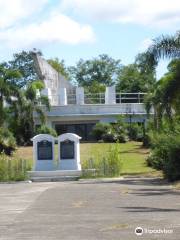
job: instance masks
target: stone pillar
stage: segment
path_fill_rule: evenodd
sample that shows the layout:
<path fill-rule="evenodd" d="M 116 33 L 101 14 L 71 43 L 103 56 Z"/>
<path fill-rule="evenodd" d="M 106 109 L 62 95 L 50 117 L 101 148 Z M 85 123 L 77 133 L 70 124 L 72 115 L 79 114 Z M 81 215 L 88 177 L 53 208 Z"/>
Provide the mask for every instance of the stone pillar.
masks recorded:
<path fill-rule="evenodd" d="M 63 106 L 67 105 L 67 95 L 66 88 L 60 88 L 59 91 L 59 105 Z"/>
<path fill-rule="evenodd" d="M 46 88 L 42 90 L 41 91 L 41 95 L 47 96 L 49 100 L 51 106 L 52 104 L 52 96 L 51 89 L 50 88 Z"/>
<path fill-rule="evenodd" d="M 84 103 L 84 88 L 82 87 L 77 87 L 76 90 L 76 104 L 81 105 L 85 104 Z"/>
<path fill-rule="evenodd" d="M 111 86 L 113 87 L 106 87 L 105 98 L 105 104 L 116 104 L 116 95 L 115 86 Z"/>

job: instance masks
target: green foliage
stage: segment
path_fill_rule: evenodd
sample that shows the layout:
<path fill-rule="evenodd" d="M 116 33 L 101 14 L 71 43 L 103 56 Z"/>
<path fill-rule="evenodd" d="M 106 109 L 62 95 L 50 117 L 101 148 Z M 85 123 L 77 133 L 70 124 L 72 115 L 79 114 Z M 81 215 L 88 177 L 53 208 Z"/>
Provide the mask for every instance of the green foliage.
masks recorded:
<path fill-rule="evenodd" d="M 17 87 L 11 82 L 14 81 L 18 81 L 16 80 L 20 77 L 20 73 L 18 71 L 12 70 L 7 68 L 6 64 L 0 64 L 0 116 L 1 114 L 0 121 L 0 126 L 1 128 L 6 120 L 7 114 L 6 107 L 4 106 L 4 102 L 5 103 L 11 104 L 13 100 L 12 101 L 13 97 L 18 97 L 19 91 Z"/>
<path fill-rule="evenodd" d="M 0 154 L 0 181 L 21 181 L 26 179 L 27 177 L 27 171 L 30 170 L 31 170 L 31 165 L 28 161 L 20 159 L 16 159 L 7 157 L 5 154 Z"/>
<path fill-rule="evenodd" d="M 97 140 L 101 140 L 103 135 L 104 134 L 105 134 L 109 131 L 110 127 L 110 124 L 104 123 L 97 123 L 93 129 L 92 134 L 96 139 Z"/>
<path fill-rule="evenodd" d="M 30 140 L 33 136 L 35 132 L 33 114 L 36 113 L 39 117 L 42 124 L 44 124 L 46 120 L 44 111 L 46 110 L 40 105 L 40 102 L 43 106 L 44 105 L 46 109 L 50 109 L 49 101 L 47 97 L 45 96 L 40 96 L 42 95 L 37 96 L 37 90 L 41 91 L 44 86 L 43 82 L 39 81 L 35 81 L 33 82 L 28 84 L 26 88 L 27 89 L 21 90 L 21 93 L 17 99 L 13 101 L 13 105 L 10 109 L 11 113 L 14 117 L 9 120 L 9 126 L 11 130 L 16 137 L 18 145 L 27 145 L 32 144 Z"/>
<path fill-rule="evenodd" d="M 85 92 L 85 94 L 88 93 L 86 94 L 90 93 L 94 94 L 99 93 L 105 93 L 106 86 L 102 83 L 99 83 L 95 81 L 89 86 L 85 86 L 85 90 L 84 88 Z"/>
<path fill-rule="evenodd" d="M 0 155 L 3 152 L 8 155 L 11 155 L 12 153 L 16 148 L 16 141 L 14 137 L 10 131 L 8 129 L 4 128 L 0 128 Z"/>
<path fill-rule="evenodd" d="M 136 123 L 130 123 L 132 124 L 127 127 L 128 132 L 128 136 L 130 140 L 138 141 L 142 141 L 143 139 L 143 129 L 142 125 L 143 124 L 139 125 Z"/>
<path fill-rule="evenodd" d="M 116 124 L 102 123 L 97 123 L 93 129 L 92 133 L 96 140 L 101 140 L 104 142 L 119 142 L 124 143 L 129 140 L 128 139 L 127 133 L 128 134 L 127 128 L 127 124 L 123 120 L 119 118 Z"/>
<path fill-rule="evenodd" d="M 86 60 L 80 59 L 76 66 L 74 67 L 70 67 L 69 70 L 71 74 L 71 78 L 75 81 L 76 81 L 78 85 L 86 87 L 88 87 L 90 90 L 92 85 L 93 87 L 93 92 L 95 92 L 94 90 L 94 86 L 98 86 L 96 92 L 99 92 L 99 88 L 98 85 L 104 85 L 110 86 L 114 84 L 116 82 L 119 71 L 121 69 L 120 60 L 116 60 L 112 58 L 105 54 L 102 55 L 100 55 L 96 58 L 90 59 L 91 60 Z"/>
<path fill-rule="evenodd" d="M 51 128 L 46 125 L 42 125 L 37 129 L 36 133 L 39 134 L 49 134 L 55 137 L 57 137 L 57 133 L 55 129 Z"/>
<path fill-rule="evenodd" d="M 55 70 L 66 78 L 69 79 L 69 74 L 67 68 L 66 68 L 64 60 L 61 60 L 61 61 L 57 58 L 53 58 L 55 59 L 51 59 L 47 60 L 48 62 Z"/>
<path fill-rule="evenodd" d="M 179 180 L 180 178 L 180 133 L 178 134 L 170 134 L 168 135 L 164 134 L 156 135 L 152 142 L 153 144 L 153 148 L 151 154 L 147 160 L 148 165 L 154 167 L 155 169 L 162 170 L 164 174 L 165 177 L 171 181 Z"/>
<path fill-rule="evenodd" d="M 22 87 L 24 87 L 31 82 L 37 80 L 38 78 L 38 76 L 35 67 L 33 57 L 31 51 L 22 51 L 22 52 L 14 54 L 14 58 L 12 61 L 8 62 L 8 68 L 17 70 L 21 73 L 21 77 L 17 80 L 13 80 L 12 83 L 17 86 L 21 88 Z M 40 53 L 39 51 L 38 54 L 42 55 L 41 51 Z"/>
<path fill-rule="evenodd" d="M 178 32 L 176 34 L 172 36 L 168 35 L 165 36 L 163 35 L 153 40 L 153 42 L 146 52 L 147 56 L 151 56 L 148 59 L 148 60 L 149 65 L 155 65 L 159 59 L 168 58 L 174 59 L 176 58 L 180 58 L 180 31 L 176 31 Z"/>
<path fill-rule="evenodd" d="M 90 169 L 96 169 L 95 174 L 94 176 L 94 172 L 89 172 L 89 174 L 87 175 L 88 172 L 84 171 L 86 177 L 96 176 L 97 177 L 110 177 L 119 176 L 122 168 L 122 163 L 119 152 L 119 145 L 117 144 L 113 144 L 115 145 L 110 145 L 108 151 L 107 150 L 105 154 L 102 154 L 102 152 L 98 152 L 96 153 L 96 157 L 90 158 L 82 163 L 82 166 L 83 170 Z"/>
<path fill-rule="evenodd" d="M 120 116 L 119 116 L 117 120 L 117 123 L 113 124 L 113 130 L 116 137 L 116 141 L 122 143 L 124 143 L 128 141 L 129 140 L 128 137 L 128 133 L 127 129 L 128 125 L 125 121 L 125 118 Z"/>
<path fill-rule="evenodd" d="M 153 88 L 152 87 L 155 83 L 155 79 L 154 74 L 153 72 L 147 73 L 142 71 L 140 67 L 136 64 L 129 64 L 129 65 L 122 67 L 122 68 L 118 76 L 117 90 L 120 91 L 125 92 L 129 92 L 131 93 L 136 92 L 134 93 L 142 92 L 146 92 Z"/>

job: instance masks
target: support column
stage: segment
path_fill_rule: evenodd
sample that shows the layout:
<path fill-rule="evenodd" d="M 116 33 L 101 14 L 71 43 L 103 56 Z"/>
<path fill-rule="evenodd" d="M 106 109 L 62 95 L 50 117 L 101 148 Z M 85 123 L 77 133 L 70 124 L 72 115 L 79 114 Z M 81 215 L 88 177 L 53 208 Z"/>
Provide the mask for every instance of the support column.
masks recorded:
<path fill-rule="evenodd" d="M 67 105 L 67 95 L 66 88 L 60 88 L 59 91 L 59 105 L 63 106 Z"/>
<path fill-rule="evenodd" d="M 52 104 L 52 98 L 51 89 L 50 88 L 46 88 L 42 90 L 41 89 L 41 94 L 48 97 L 50 104 L 51 106 Z"/>
<path fill-rule="evenodd" d="M 82 87 L 77 87 L 76 90 L 76 104 L 81 105 L 85 104 L 84 103 L 84 88 Z"/>
<path fill-rule="evenodd" d="M 115 86 L 110 86 L 112 87 L 106 87 L 105 98 L 105 104 L 116 104 L 116 95 Z"/>

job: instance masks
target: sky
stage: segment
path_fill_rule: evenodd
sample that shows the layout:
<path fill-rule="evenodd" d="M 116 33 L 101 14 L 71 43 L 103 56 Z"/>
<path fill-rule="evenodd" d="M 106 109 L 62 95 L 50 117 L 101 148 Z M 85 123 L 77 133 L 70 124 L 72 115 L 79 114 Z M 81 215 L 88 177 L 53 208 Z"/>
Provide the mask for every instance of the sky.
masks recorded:
<path fill-rule="evenodd" d="M 0 0 L 0 62 L 11 60 L 14 53 L 24 50 L 31 50 L 34 48 L 41 50 L 45 59 L 58 57 L 60 59 L 64 59 L 67 66 L 75 65 L 80 58 L 89 59 L 105 53 L 116 59 L 121 59 L 121 63 L 125 65 L 133 63 L 136 55 L 146 50 L 153 40 L 162 35 L 171 35 L 175 34 L 179 27 L 180 21 L 180 0 L 153 0 L 149 1 L 145 0 Z M 159 78 L 166 72 L 166 68 L 168 61 L 161 61 L 157 69 L 157 78 Z"/>

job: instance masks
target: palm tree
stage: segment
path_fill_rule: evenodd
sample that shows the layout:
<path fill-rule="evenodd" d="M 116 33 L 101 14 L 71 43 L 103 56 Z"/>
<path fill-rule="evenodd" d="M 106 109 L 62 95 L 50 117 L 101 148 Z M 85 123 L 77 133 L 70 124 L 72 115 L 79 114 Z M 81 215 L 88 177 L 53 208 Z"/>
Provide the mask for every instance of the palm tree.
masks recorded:
<path fill-rule="evenodd" d="M 165 114 L 171 123 L 172 121 L 172 113 L 180 113 L 179 107 L 180 103 L 179 97 L 180 93 L 180 30 L 173 36 L 162 36 L 154 40 L 152 45 L 148 49 L 146 53 L 146 60 L 150 65 L 155 67 L 160 59 L 168 58 L 172 60 L 168 66 L 169 71 L 155 86 L 153 91 L 147 96 L 146 101 L 146 105 L 148 111 L 153 105 L 154 111 L 154 121 L 157 130 L 161 124 L 163 115 Z M 173 127 L 173 124 L 170 125 Z"/>
<path fill-rule="evenodd" d="M 17 87 L 13 84 L 12 85 L 12 80 L 17 80 L 21 75 L 18 71 L 6 68 L 5 64 L 0 64 L 0 117 L 0 128 L 4 124 L 6 116 L 6 110 L 5 103 L 7 104 L 11 104 L 13 97 L 17 97 L 19 91 Z"/>
<path fill-rule="evenodd" d="M 173 36 L 168 36 L 170 35 L 165 36 L 163 35 L 158 38 L 154 39 L 152 44 L 148 49 L 146 53 L 147 55 L 147 60 L 152 64 L 158 63 L 157 62 L 158 60 L 162 58 L 167 58 L 171 59 L 180 58 L 180 31 L 179 31 Z"/>
<path fill-rule="evenodd" d="M 35 81 L 31 83 L 30 83 L 25 90 L 21 90 L 21 91 L 16 101 L 13 102 L 12 111 L 14 117 L 11 121 L 11 126 L 12 130 L 16 136 L 18 144 L 24 144 L 29 143 L 30 139 L 33 135 L 35 131 L 34 123 L 34 119 L 33 117 L 34 113 L 38 114 L 42 125 L 46 122 L 45 115 L 45 109 L 49 110 L 50 106 L 48 98 L 45 96 L 37 94 L 37 91 L 41 91 L 44 87 L 44 86 L 43 82 L 39 81 Z"/>

